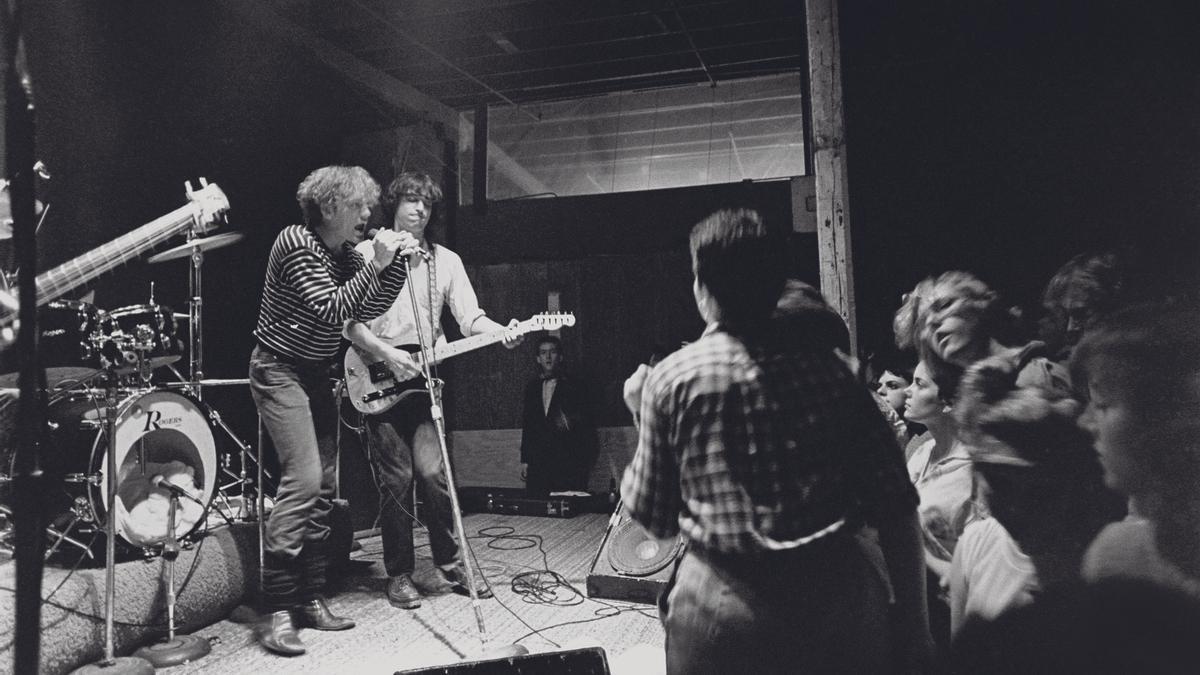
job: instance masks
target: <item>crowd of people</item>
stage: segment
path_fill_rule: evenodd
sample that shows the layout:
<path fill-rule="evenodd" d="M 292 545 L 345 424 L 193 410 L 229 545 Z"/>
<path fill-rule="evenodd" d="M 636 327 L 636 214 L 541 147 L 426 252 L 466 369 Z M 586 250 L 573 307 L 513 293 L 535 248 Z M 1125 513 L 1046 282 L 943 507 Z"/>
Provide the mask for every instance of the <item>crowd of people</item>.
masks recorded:
<path fill-rule="evenodd" d="M 859 365 L 843 320 L 810 285 L 789 278 L 783 234 L 751 210 L 723 210 L 695 225 L 690 236 L 695 304 L 707 327 L 699 338 L 629 376 L 623 394 L 638 430 L 638 445 L 621 483 L 623 509 L 657 538 L 682 535 L 686 546 L 659 601 L 669 673 L 792 672 L 1179 672 L 1177 664 L 1200 664 L 1200 643 L 1189 638 L 1200 609 L 1200 306 L 1193 294 L 1133 302 L 1127 297 L 1120 261 L 1111 254 L 1081 255 L 1068 261 L 1046 286 L 1037 336 L 983 279 L 954 270 L 921 281 L 901 299 L 893 324 L 896 351 Z M 404 383 L 420 374 L 419 363 L 398 345 L 437 339 L 444 307 L 466 335 L 495 331 L 512 348 L 521 338 L 481 310 L 460 258 L 426 230 L 442 193 L 425 174 L 401 173 L 381 194 L 387 227 L 366 237 L 368 219 L 382 192 L 372 178 L 358 167 L 324 167 L 304 179 L 296 194 L 306 222 L 282 229 L 271 253 L 250 367 L 251 392 L 281 464 L 277 502 L 266 524 L 260 643 L 280 655 L 304 653 L 293 620 L 320 630 L 347 630 L 354 621 L 332 614 L 320 595 L 327 563 L 335 409 L 326 383 L 342 338 Z M 365 418 L 370 455 L 383 499 L 381 520 L 389 602 L 414 609 L 426 593 L 452 590 L 490 597 L 486 582 L 470 580 L 452 531 L 448 487 L 437 437 L 437 407 L 415 395 Z M 596 450 L 590 399 L 561 368 L 561 344 L 550 336 L 537 342 L 539 376 L 525 388 L 522 456 L 531 493 L 584 488 Z M 436 590 L 414 586 L 411 500 L 415 488 L 423 493 L 433 558 L 444 583 Z"/>
<path fill-rule="evenodd" d="M 1200 606 L 1200 311 L 1194 292 L 1133 302 L 1125 291 L 1120 261 L 1112 254 L 1084 254 L 1069 260 L 1047 284 L 1036 331 L 979 277 L 954 270 L 921 281 L 904 297 L 894 317 L 896 351 L 871 360 L 867 369 L 846 353 L 845 326 L 809 286 L 786 278 L 782 241 L 751 211 L 722 211 L 695 226 L 691 238 L 695 299 L 707 326 L 702 338 L 628 378 L 624 395 L 640 431 L 637 450 L 621 488 L 630 515 L 658 537 L 682 533 L 687 549 L 660 601 L 670 673 L 765 672 L 1192 672 L 1200 662 L 1200 648 L 1192 637 Z"/>

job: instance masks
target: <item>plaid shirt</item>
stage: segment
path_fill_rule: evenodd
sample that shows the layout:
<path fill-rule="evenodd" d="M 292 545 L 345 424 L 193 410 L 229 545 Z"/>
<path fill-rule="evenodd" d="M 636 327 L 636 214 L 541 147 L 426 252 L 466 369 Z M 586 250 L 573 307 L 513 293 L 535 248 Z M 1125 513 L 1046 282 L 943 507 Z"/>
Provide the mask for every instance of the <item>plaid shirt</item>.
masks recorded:
<path fill-rule="evenodd" d="M 833 353 L 820 353 L 780 346 L 781 341 L 746 339 L 710 326 L 701 339 L 664 359 L 649 375 L 643 391 L 638 447 L 622 481 L 622 499 L 629 514 L 655 536 L 668 537 L 681 531 L 693 546 L 720 553 L 750 553 L 790 547 L 844 519 L 853 522 L 871 521 L 883 513 L 914 509 L 918 501 L 895 438 L 869 395 Z"/>

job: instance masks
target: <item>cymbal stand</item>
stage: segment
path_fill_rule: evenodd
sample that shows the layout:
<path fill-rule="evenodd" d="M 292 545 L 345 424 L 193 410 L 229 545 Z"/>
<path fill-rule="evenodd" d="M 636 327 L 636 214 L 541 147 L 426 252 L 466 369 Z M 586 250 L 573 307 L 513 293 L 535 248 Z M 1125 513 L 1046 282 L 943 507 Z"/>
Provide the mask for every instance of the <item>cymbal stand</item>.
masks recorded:
<path fill-rule="evenodd" d="M 202 399 L 201 388 L 198 383 L 203 377 L 202 357 L 203 343 L 201 331 L 201 324 L 203 300 L 201 296 L 202 288 L 202 279 L 201 270 L 204 254 L 197 242 L 196 229 L 192 228 L 188 233 L 188 239 L 193 245 L 189 270 L 189 324 L 190 356 L 189 369 L 191 380 L 196 386 L 195 394 L 198 399 Z"/>

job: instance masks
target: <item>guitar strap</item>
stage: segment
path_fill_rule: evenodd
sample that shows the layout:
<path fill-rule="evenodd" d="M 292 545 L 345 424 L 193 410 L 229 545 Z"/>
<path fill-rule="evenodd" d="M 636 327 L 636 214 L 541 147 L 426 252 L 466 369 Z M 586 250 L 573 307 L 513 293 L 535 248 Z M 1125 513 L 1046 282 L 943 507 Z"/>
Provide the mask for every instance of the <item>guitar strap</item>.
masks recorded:
<path fill-rule="evenodd" d="M 435 290 L 440 300 L 444 301 L 444 297 L 439 296 L 443 295 L 437 289 L 437 272 L 436 267 L 437 245 L 430 246 L 430 255 L 426 261 L 429 302 L 429 320 L 430 332 L 429 355 L 431 359 L 430 374 L 436 376 L 436 356 L 435 352 L 437 340 L 438 328 L 435 317 L 434 303 Z M 438 309 L 436 313 L 440 319 L 441 302 L 437 304 Z"/>

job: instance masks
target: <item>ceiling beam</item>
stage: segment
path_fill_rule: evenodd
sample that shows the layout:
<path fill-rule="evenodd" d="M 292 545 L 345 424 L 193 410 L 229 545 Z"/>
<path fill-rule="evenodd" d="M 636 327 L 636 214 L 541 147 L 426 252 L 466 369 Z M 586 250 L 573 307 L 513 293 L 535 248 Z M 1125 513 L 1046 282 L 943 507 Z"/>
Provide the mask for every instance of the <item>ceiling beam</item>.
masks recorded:
<path fill-rule="evenodd" d="M 330 42 L 315 35 L 275 11 L 268 2 L 231 2 L 226 5 L 249 22 L 273 33 L 285 41 L 306 50 L 317 62 L 359 86 L 385 103 L 405 112 L 442 125 L 448 135 L 455 139 L 461 149 L 472 140 L 472 125 L 461 113 L 358 58 Z M 488 153 L 492 166 L 507 179 L 533 195 L 550 191 L 545 185 L 494 143 L 488 142 Z"/>

